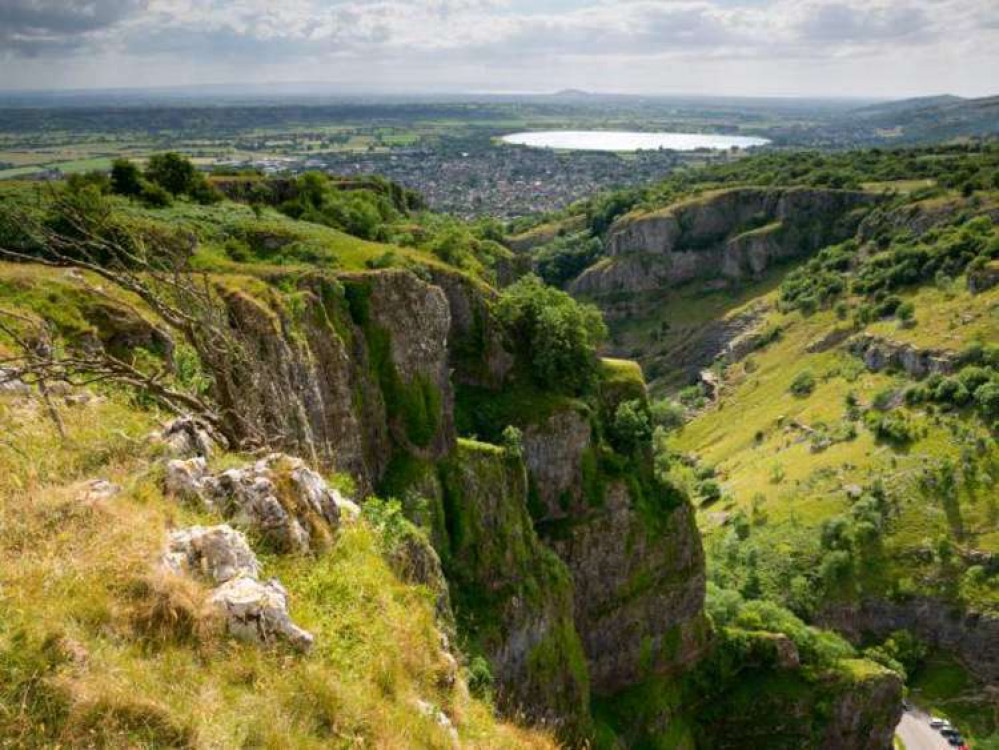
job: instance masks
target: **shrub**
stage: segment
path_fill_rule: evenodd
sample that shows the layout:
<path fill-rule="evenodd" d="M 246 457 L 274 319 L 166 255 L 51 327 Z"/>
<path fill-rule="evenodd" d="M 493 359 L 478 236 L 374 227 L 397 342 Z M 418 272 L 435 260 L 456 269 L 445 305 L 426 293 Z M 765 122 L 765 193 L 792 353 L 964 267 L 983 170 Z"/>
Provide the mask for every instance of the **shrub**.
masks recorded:
<path fill-rule="evenodd" d="M 615 412 L 614 418 L 609 430 L 609 438 L 612 445 L 618 452 L 627 455 L 632 453 L 641 446 L 648 444 L 651 439 L 652 429 L 648 408 L 641 400 L 631 400 L 620 403 Z"/>
<path fill-rule="evenodd" d="M 939 402 L 959 406 L 967 404 L 971 397 L 966 387 L 957 378 L 951 377 L 943 379 L 936 388 L 934 392 L 934 399 Z"/>
<path fill-rule="evenodd" d="M 896 317 L 904 324 L 910 324 L 914 321 L 915 307 L 912 302 L 905 302 L 898 306 L 895 311 Z"/>
<path fill-rule="evenodd" d="M 223 198 L 222 193 L 208 182 L 206 178 L 202 175 L 198 174 L 192 182 L 187 192 L 193 200 L 202 205 L 210 205 L 220 202 Z"/>
<path fill-rule="evenodd" d="M 686 420 L 686 415 L 683 406 L 677 402 L 666 399 L 654 400 L 650 405 L 650 414 L 653 425 L 668 430 L 674 430 L 682 427 Z"/>
<path fill-rule="evenodd" d="M 799 373 L 792 382 L 789 389 L 792 394 L 800 398 L 809 396 L 814 390 L 816 385 L 816 381 L 814 376 L 810 371 L 806 370 Z"/>
<path fill-rule="evenodd" d="M 179 195 L 188 193 L 195 183 L 197 173 L 193 164 L 189 159 L 175 152 L 161 153 L 150 156 L 146 169 L 145 176 L 149 181 L 158 185 L 173 195 Z"/>
<path fill-rule="evenodd" d="M 866 414 L 865 421 L 867 426 L 875 435 L 877 439 L 898 445 L 905 445 L 915 440 L 918 434 L 915 427 L 908 418 L 897 412 L 880 413 L 871 411 Z"/>
<path fill-rule="evenodd" d="M 501 445 L 509 455 L 522 458 L 524 449 L 522 431 L 514 425 L 509 425 L 501 432 Z"/>
<path fill-rule="evenodd" d="M 962 384 L 969 394 L 974 394 L 980 386 L 988 382 L 994 377 L 994 373 L 990 370 L 979 366 L 973 366 L 962 369 L 957 376 L 957 380 Z"/>
<path fill-rule="evenodd" d="M 722 490 L 717 481 L 709 479 L 701 482 L 698 486 L 697 491 L 704 503 L 709 503 L 714 502 L 720 499 L 722 495 Z"/>
<path fill-rule="evenodd" d="M 153 208 L 161 208 L 169 206 L 172 202 L 170 193 L 160 185 L 146 180 L 142 180 L 139 196 L 142 202 L 146 205 Z"/>
<path fill-rule="evenodd" d="M 111 189 L 115 194 L 132 197 L 140 195 L 142 189 L 142 175 L 137 165 L 125 158 L 120 158 L 113 161 L 110 175 Z"/>
<path fill-rule="evenodd" d="M 999 380 L 993 380 L 979 386 L 975 392 L 974 397 L 976 404 L 984 416 L 988 419 L 994 419 L 999 418 Z"/>

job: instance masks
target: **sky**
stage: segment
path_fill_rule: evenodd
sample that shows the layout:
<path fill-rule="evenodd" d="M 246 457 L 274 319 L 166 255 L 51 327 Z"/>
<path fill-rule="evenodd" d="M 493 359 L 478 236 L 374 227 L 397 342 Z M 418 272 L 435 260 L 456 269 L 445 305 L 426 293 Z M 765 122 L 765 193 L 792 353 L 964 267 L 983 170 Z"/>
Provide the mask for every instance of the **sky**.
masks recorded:
<path fill-rule="evenodd" d="M 353 92 L 543 92 L 571 88 L 610 93 L 858 97 L 899 98 L 944 93 L 972 96 L 999 94 L 999 0 L 388 0 L 0 0 L 0 89 L 101 88 L 314 82 Z"/>

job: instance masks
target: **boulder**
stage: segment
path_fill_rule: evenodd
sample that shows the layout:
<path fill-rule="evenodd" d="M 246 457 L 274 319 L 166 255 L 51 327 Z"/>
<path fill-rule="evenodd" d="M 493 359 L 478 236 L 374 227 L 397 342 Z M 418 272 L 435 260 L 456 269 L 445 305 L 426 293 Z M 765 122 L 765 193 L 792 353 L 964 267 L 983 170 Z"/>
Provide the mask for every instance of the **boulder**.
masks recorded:
<path fill-rule="evenodd" d="M 251 465 L 227 470 L 215 475 L 209 473 L 203 457 L 170 461 L 167 466 L 166 487 L 169 492 L 190 499 L 196 499 L 211 509 L 215 509 L 240 528 L 252 529 L 281 552 L 303 552 L 328 546 L 344 515 L 353 520 L 359 513 L 358 507 L 326 484 L 321 475 L 310 469 L 299 459 L 280 454 L 272 454 Z"/>
<path fill-rule="evenodd" d="M 224 614 L 229 632 L 238 639 L 253 643 L 269 644 L 279 640 L 285 640 L 299 650 L 308 651 L 314 643 L 314 636 L 293 623 L 287 611 L 287 593 L 277 580 L 273 579 L 265 583 L 246 577 L 235 577 L 224 583 L 215 590 L 210 601 Z"/>
<path fill-rule="evenodd" d="M 0 368 L 0 394 L 8 394 L 20 396 L 24 396 L 31 395 L 33 388 L 18 377 L 16 370 L 5 368 Z"/>
<path fill-rule="evenodd" d="M 224 524 L 211 527 L 196 526 L 169 534 L 168 545 L 162 560 L 164 567 L 176 574 L 194 575 L 212 583 L 222 584 L 239 577 L 257 578 L 260 567 L 259 562 L 246 540 L 245 536 L 228 525 Z"/>
<path fill-rule="evenodd" d="M 163 446 L 166 453 L 177 458 L 187 458 L 200 456 L 206 458 L 211 458 L 217 440 L 212 429 L 202 421 L 192 416 L 184 416 L 171 421 L 160 431 L 154 433 L 149 437 L 152 442 Z"/>

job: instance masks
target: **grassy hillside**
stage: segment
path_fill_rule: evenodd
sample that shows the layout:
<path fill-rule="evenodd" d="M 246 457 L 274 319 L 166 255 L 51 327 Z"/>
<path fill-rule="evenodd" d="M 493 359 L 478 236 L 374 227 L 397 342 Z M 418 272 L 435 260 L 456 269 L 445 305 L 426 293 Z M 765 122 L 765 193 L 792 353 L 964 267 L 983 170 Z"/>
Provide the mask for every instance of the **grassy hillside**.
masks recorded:
<path fill-rule="evenodd" d="M 421 700 L 453 716 L 462 744 L 474 747 L 553 747 L 546 737 L 497 723 L 488 704 L 470 698 L 462 683 L 449 683 L 429 591 L 400 581 L 384 561 L 382 534 L 366 519 L 341 531 L 332 549 L 317 556 L 279 557 L 261 554 L 265 576 L 277 576 L 289 592 L 293 619 L 316 635 L 316 648 L 307 657 L 280 646 L 264 650 L 227 639 L 207 604 L 208 589 L 188 579 L 170 578 L 155 572 L 168 529 L 221 522 L 219 518 L 162 494 L 162 459 L 145 439 L 161 416 L 130 402 L 123 394 L 107 391 L 82 404 L 56 404 L 66 432 L 63 439 L 39 402 L 6 395 L 0 401 L 0 630 L 0 747 L 356 747 L 451 747 L 449 731 L 417 708 Z M 107 499 L 95 495 L 90 480 L 106 479 L 122 489 Z M 216 460 L 225 467 L 246 459 L 225 454 Z"/>

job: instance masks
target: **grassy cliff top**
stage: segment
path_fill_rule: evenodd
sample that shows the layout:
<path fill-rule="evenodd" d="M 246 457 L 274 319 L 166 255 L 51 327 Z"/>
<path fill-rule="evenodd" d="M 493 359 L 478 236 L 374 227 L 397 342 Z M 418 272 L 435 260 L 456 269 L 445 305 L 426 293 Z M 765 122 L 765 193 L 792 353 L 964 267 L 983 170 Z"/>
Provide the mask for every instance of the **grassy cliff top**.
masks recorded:
<path fill-rule="evenodd" d="M 445 685 L 432 599 L 425 589 L 400 582 L 382 557 L 378 533 L 365 522 L 343 529 L 331 550 L 316 557 L 262 557 L 266 576 L 276 575 L 289 592 L 293 619 L 317 635 L 317 647 L 306 657 L 279 647 L 262 649 L 227 639 L 207 611 L 207 589 L 192 580 L 163 578 L 153 572 L 169 529 L 220 522 L 211 514 L 163 495 L 160 462 L 144 445 L 144 436 L 156 426 L 157 414 L 135 408 L 118 394 L 108 393 L 97 401 L 60 409 L 67 434 L 63 441 L 38 402 L 0 399 L 0 527 L 0 706 L 0 734 L 20 747 L 81 746 L 96 743 L 103 747 L 317 747 L 362 743 L 382 747 L 449 747 L 448 732 L 415 707 L 420 699 L 453 715 L 462 743 L 472 747 L 554 747 L 547 737 L 496 722 L 489 706 Z M 122 492 L 107 499 L 88 500 L 88 480 L 99 478 L 118 484 Z M 223 466 L 238 459 L 222 456 Z"/>

